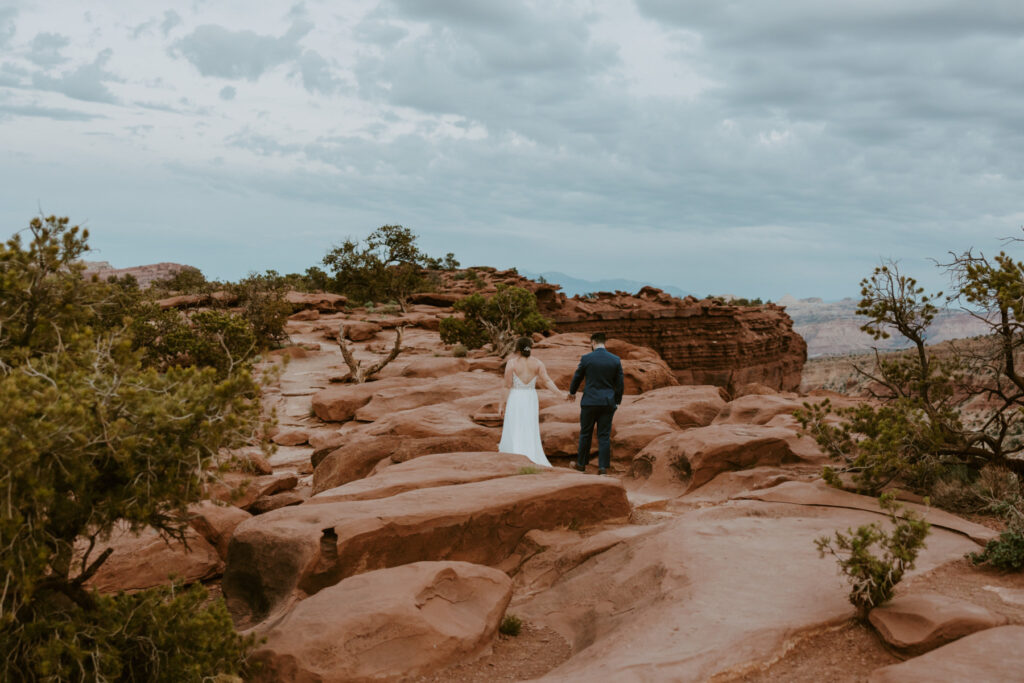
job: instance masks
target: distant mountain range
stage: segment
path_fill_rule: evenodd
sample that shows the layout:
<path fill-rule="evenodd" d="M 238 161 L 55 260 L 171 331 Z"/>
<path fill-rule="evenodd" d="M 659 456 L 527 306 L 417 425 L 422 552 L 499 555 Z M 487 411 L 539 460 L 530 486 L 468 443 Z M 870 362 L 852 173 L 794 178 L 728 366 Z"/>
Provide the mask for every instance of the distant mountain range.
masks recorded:
<path fill-rule="evenodd" d="M 602 291 L 610 292 L 621 291 L 635 293 L 645 286 L 649 285 L 681 298 L 691 294 L 675 286 L 669 285 L 661 285 L 624 279 L 607 279 L 594 281 L 576 278 L 561 272 L 551 271 L 540 273 L 520 272 L 523 276 L 535 280 L 542 278 L 549 283 L 560 285 L 563 291 L 568 297 Z"/>
<path fill-rule="evenodd" d="M 826 302 L 819 298 L 798 299 L 787 295 L 775 302 L 784 307 L 794 323 L 794 330 L 807 341 L 809 357 L 864 353 L 874 348 L 884 351 L 908 348 L 911 344 L 896 333 L 888 339 L 875 340 L 860 329 L 867 319 L 856 314 L 858 299 L 849 298 L 836 302 Z M 972 337 L 988 333 L 988 329 L 985 323 L 966 312 L 954 309 L 944 309 L 937 314 L 928 331 L 927 343 L 934 344 L 953 339 Z"/>

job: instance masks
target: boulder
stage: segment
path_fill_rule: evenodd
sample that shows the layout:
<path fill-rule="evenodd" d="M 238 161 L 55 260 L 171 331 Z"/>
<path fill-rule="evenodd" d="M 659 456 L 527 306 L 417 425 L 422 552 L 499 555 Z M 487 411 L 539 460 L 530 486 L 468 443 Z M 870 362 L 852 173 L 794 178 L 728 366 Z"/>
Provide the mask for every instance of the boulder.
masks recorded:
<path fill-rule="evenodd" d="M 647 462 L 634 464 L 634 472 L 658 474 L 662 478 L 670 480 L 674 478 L 686 484 L 686 488 L 691 491 L 703 485 L 722 472 L 768 465 L 777 465 L 799 461 L 787 442 L 790 432 L 782 428 L 727 424 L 704 427 L 668 434 L 652 441 L 635 459 Z"/>
<path fill-rule="evenodd" d="M 791 414 L 803 406 L 800 400 L 775 394 L 769 395 L 754 394 L 740 397 L 726 404 L 712 423 L 717 424 L 741 424 L 764 425 L 770 421 L 778 415 Z"/>
<path fill-rule="evenodd" d="M 409 298 L 410 304 L 444 308 L 451 307 L 464 296 L 453 293 L 428 292 L 430 293 L 422 293 L 412 294 Z"/>
<path fill-rule="evenodd" d="M 490 565 L 498 564 L 509 555 L 526 532 L 536 528 L 547 529 L 628 516 L 630 507 L 621 483 L 616 479 L 566 472 L 542 476 L 526 475 L 409 491 L 388 498 L 386 504 L 374 499 L 294 506 L 273 511 L 238 526 L 231 542 L 223 587 L 229 608 L 240 624 L 259 622 L 283 608 L 298 594 L 311 595 L 348 577 L 367 571 L 427 560 L 458 560 Z"/>
<path fill-rule="evenodd" d="M 417 562 L 403 566 L 377 570 L 346 579 L 301 602 L 266 635 L 266 642 L 257 649 L 252 658 L 261 665 L 254 681 L 332 681 L 407 680 L 480 655 L 489 648 L 512 595 L 511 581 L 502 571 L 464 562 Z"/>
<path fill-rule="evenodd" d="M 237 507 L 229 505 L 219 505 L 210 500 L 206 500 L 189 507 L 190 516 L 189 524 L 196 531 L 209 543 L 216 548 L 218 554 L 222 559 L 226 559 L 229 541 L 236 527 L 242 522 L 250 518 L 251 514 Z"/>
<path fill-rule="evenodd" d="M 295 446 L 307 443 L 309 439 L 309 431 L 304 429 L 285 429 L 275 433 L 271 440 L 278 445 L 287 446 Z"/>
<path fill-rule="evenodd" d="M 113 552 L 86 585 L 104 593 L 139 590 L 169 584 L 173 577 L 187 583 L 208 579 L 220 574 L 224 565 L 216 549 L 192 528 L 186 530 L 185 537 L 187 547 L 176 541 L 167 542 L 154 529 L 146 529 L 137 534 L 124 530 L 116 531 L 106 543 L 97 545 L 90 558 L 94 559 L 107 548 L 112 548 Z"/>
<path fill-rule="evenodd" d="M 260 497 L 246 509 L 254 515 L 259 515 L 280 508 L 300 504 L 306 500 L 309 496 L 308 488 L 304 492 L 295 489 L 279 493 Z"/>
<path fill-rule="evenodd" d="M 481 373 L 462 372 L 445 376 L 435 379 L 426 379 L 382 389 L 374 394 L 370 401 L 356 411 L 353 417 L 359 422 L 373 422 L 400 412 L 428 406 L 433 406 L 463 398 L 474 397 L 489 391 L 500 389 L 501 381 L 497 376 Z"/>
<path fill-rule="evenodd" d="M 320 312 L 314 308 L 300 311 L 289 316 L 288 319 L 294 321 L 312 321 L 320 319 Z"/>
<path fill-rule="evenodd" d="M 524 455 L 490 452 L 458 452 L 428 455 L 390 466 L 380 473 L 320 492 L 308 500 L 307 504 L 388 498 L 411 490 L 468 483 L 501 477 L 515 475 L 525 468 L 530 468 L 534 464 Z"/>
<path fill-rule="evenodd" d="M 470 362 L 465 358 L 439 356 L 437 357 L 431 356 L 412 360 L 401 372 L 401 376 L 417 378 L 440 378 L 459 373 L 470 371 Z"/>
<path fill-rule="evenodd" d="M 335 294 L 320 292 L 313 293 L 293 291 L 290 291 L 285 294 L 285 300 L 297 309 L 314 309 L 324 313 L 333 313 L 339 311 L 344 310 L 347 304 L 347 299 L 343 296 Z"/>
<path fill-rule="evenodd" d="M 367 341 L 375 337 L 383 328 L 379 325 L 375 323 L 362 321 L 343 321 L 340 325 L 345 328 L 346 339 L 355 342 Z"/>
<path fill-rule="evenodd" d="M 870 610 L 869 619 L 884 640 L 892 646 L 908 654 L 919 654 L 932 650 L 949 642 L 978 631 L 1002 625 L 1005 619 L 978 605 L 962 600 L 932 593 L 924 593 L 899 596 L 885 604 Z"/>
<path fill-rule="evenodd" d="M 365 477 L 384 459 L 399 463 L 423 456 L 442 453 L 496 451 L 499 437 L 494 431 L 481 427 L 482 432 L 443 435 L 411 438 L 404 435 L 375 435 L 363 434 L 354 436 L 341 447 L 331 452 L 315 466 L 313 483 L 314 492 L 320 492 Z"/>
<path fill-rule="evenodd" d="M 918 657 L 874 671 L 869 680 L 873 683 L 932 683 L 938 681 L 983 681 L 987 683 L 1020 682 L 1024 668 L 1024 626 L 1009 625 L 989 629 L 969 635 Z"/>
<path fill-rule="evenodd" d="M 229 472 L 222 475 L 218 481 L 214 482 L 208 486 L 207 496 L 213 500 L 228 503 L 244 509 L 261 497 L 292 489 L 297 485 L 298 479 L 294 474 L 286 473 L 259 476 L 255 476 Z"/>
<path fill-rule="evenodd" d="M 336 448 L 344 443 L 345 435 L 336 430 L 316 430 L 310 434 L 309 441 L 309 445 L 318 450 L 329 448 Z"/>
<path fill-rule="evenodd" d="M 655 419 L 680 428 L 700 427 L 710 425 L 726 405 L 719 387 L 708 385 L 696 386 L 673 386 L 652 390 L 623 403 L 616 413 L 615 420 L 619 425 L 634 421 Z"/>
<path fill-rule="evenodd" d="M 358 384 L 346 384 L 330 387 L 314 394 L 311 400 L 312 408 L 318 418 L 326 422 L 344 422 L 352 419 L 358 409 L 370 401 L 377 392 L 390 388 L 402 386 L 409 386 L 414 380 L 403 378 L 390 378 Z"/>

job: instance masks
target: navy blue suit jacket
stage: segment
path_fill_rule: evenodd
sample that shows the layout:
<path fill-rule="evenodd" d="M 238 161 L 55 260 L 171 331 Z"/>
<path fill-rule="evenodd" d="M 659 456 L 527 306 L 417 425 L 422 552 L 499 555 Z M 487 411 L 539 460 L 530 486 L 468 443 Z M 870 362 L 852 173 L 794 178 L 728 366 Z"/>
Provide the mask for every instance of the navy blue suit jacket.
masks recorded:
<path fill-rule="evenodd" d="M 624 378 L 620 358 L 603 348 L 599 348 L 583 356 L 571 382 L 569 393 L 575 395 L 582 380 L 586 380 L 581 406 L 616 406 L 621 403 L 624 390 Z"/>

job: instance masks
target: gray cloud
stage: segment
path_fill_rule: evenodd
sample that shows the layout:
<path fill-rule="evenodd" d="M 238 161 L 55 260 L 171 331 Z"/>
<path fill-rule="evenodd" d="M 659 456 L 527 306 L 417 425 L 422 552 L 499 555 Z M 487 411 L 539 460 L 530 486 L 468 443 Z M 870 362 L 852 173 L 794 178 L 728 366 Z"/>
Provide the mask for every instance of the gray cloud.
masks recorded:
<path fill-rule="evenodd" d="M 173 29 L 182 24 L 182 18 L 177 12 L 172 9 L 164 11 L 163 19 L 160 24 L 160 29 L 163 36 L 166 38 Z"/>
<path fill-rule="evenodd" d="M 344 88 L 344 82 L 335 75 L 334 71 L 328 61 L 318 52 L 306 49 L 298 59 L 296 65 L 296 72 L 300 77 L 305 89 L 311 93 L 318 93 L 329 95 L 336 93 Z"/>
<path fill-rule="evenodd" d="M 108 48 L 100 52 L 92 63 L 80 66 L 76 69 L 64 72 L 57 78 L 51 77 L 39 72 L 33 74 L 32 83 L 37 89 L 54 91 L 79 100 L 109 103 L 117 103 L 116 99 L 107 86 L 107 82 L 122 82 L 119 77 L 104 68 L 112 56 L 112 50 Z"/>
<path fill-rule="evenodd" d="M 17 15 L 17 10 L 12 7 L 0 7 L 0 47 L 4 47 L 8 45 L 15 34 L 16 28 L 15 23 L 15 19 Z"/>
<path fill-rule="evenodd" d="M 90 114 L 83 112 L 60 108 L 50 108 L 32 104 L 28 105 L 19 105 L 0 103 L 0 117 L 9 116 L 41 117 L 61 121 L 86 121 L 104 117 Z"/>
<path fill-rule="evenodd" d="M 299 20 L 294 22 L 286 33 L 280 37 L 258 34 L 250 30 L 233 31 L 218 25 L 202 25 L 175 43 L 174 50 L 182 55 L 199 70 L 202 75 L 233 79 L 256 80 L 269 69 L 298 58 L 302 53 L 299 42 L 314 26 L 306 20 Z"/>
<path fill-rule="evenodd" d="M 38 33 L 32 40 L 28 59 L 36 65 L 44 67 L 51 67 L 66 62 L 67 58 L 61 54 L 62 50 L 70 44 L 70 39 L 66 36 L 55 33 Z"/>
<path fill-rule="evenodd" d="M 219 97 L 223 100 L 229 101 L 235 99 L 237 92 L 236 88 L 232 86 L 224 86 L 219 92 Z"/>

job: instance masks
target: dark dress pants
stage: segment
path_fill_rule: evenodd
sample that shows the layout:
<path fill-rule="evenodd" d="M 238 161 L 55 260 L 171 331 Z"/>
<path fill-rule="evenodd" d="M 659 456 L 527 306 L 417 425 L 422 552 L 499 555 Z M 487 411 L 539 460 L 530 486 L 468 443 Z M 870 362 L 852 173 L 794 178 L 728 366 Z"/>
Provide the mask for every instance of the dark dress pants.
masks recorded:
<path fill-rule="evenodd" d="M 610 468 L 610 439 L 612 420 L 617 406 L 581 406 L 580 421 L 580 433 L 578 451 L 578 464 L 583 467 L 589 462 L 594 428 L 596 424 L 598 440 L 598 462 L 599 468 L 606 469 Z"/>

